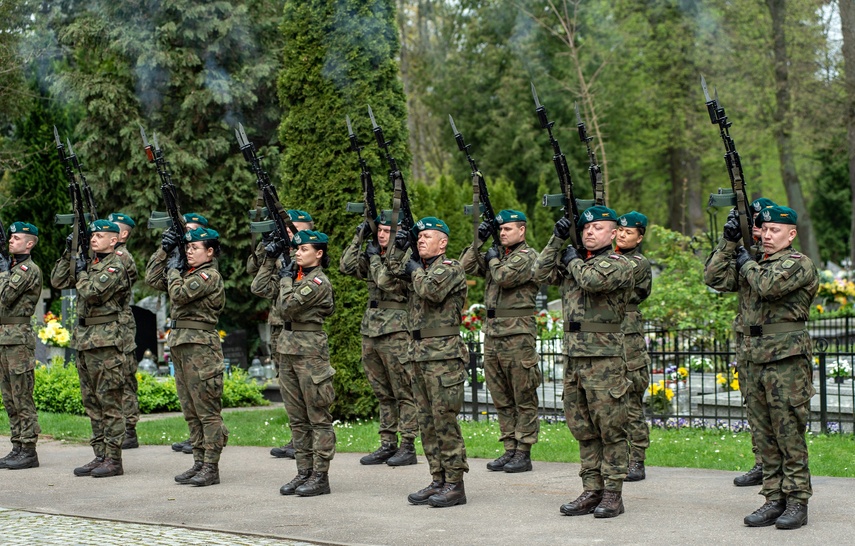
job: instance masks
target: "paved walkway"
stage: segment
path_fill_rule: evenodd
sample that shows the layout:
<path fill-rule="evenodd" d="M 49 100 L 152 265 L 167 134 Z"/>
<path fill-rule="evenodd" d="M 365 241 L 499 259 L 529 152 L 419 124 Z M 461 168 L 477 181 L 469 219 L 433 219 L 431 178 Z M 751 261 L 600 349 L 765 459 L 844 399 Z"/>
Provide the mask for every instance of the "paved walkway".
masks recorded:
<path fill-rule="evenodd" d="M 359 465 L 360 454 L 338 453 L 331 467 L 332 494 L 313 498 L 282 497 L 277 490 L 296 473 L 293 460 L 271 458 L 265 448 L 228 446 L 221 462 L 221 485 L 204 488 L 177 485 L 171 478 L 191 465 L 191 456 L 172 452 L 168 446 L 146 446 L 124 453 L 125 476 L 103 479 L 74 477 L 71 469 L 92 459 L 90 447 L 49 440 L 39 445 L 40 468 L 22 471 L 0 470 L 0 529 L 0 544 L 93 544 L 154 544 L 293 544 L 297 542 L 336 544 L 453 545 L 610 543 L 629 544 L 735 543 L 774 544 L 842 543 L 855 532 L 852 495 L 855 479 L 815 477 L 809 526 L 797 531 L 744 528 L 742 518 L 763 503 L 755 488 L 736 488 L 730 483 L 736 472 L 673 468 L 649 468 L 647 481 L 624 485 L 626 513 L 615 519 L 560 516 L 558 506 L 579 494 L 578 464 L 534 462 L 535 471 L 519 474 L 489 473 L 483 459 L 470 459 L 471 472 L 466 476 L 468 505 L 443 509 L 408 505 L 405 495 L 428 484 L 429 474 L 423 456 L 418 465 L 397 468 Z M 0 437 L 0 448 L 5 453 L 9 437 Z M 196 529 L 185 534 L 175 527 Z"/>

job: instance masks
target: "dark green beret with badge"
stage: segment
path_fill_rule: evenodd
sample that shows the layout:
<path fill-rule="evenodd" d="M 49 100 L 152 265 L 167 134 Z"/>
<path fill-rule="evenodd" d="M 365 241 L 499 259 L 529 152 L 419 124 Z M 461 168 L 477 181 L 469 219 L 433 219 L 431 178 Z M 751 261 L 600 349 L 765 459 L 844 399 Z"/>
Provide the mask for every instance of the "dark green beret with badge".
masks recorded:
<path fill-rule="evenodd" d="M 755 226 L 759 228 L 766 222 L 783 224 L 796 225 L 797 223 L 797 214 L 792 208 L 781 206 L 776 206 L 764 209 L 759 213 L 755 219 Z"/>
<path fill-rule="evenodd" d="M 187 213 L 183 215 L 185 223 L 194 223 L 199 224 L 205 227 L 209 226 L 207 218 L 200 214 L 196 213 Z"/>
<path fill-rule="evenodd" d="M 90 232 L 108 232 L 119 233 L 120 231 L 119 226 L 111 221 L 102 219 L 100 219 L 93 222 L 90 226 Z"/>
<path fill-rule="evenodd" d="M 211 240 L 218 240 L 219 234 L 216 230 L 200 227 L 190 231 L 185 234 L 185 242 L 197 242 Z"/>
<path fill-rule="evenodd" d="M 313 218 L 311 216 L 308 212 L 296 209 L 288 209 L 287 212 L 292 222 L 313 222 Z"/>
<path fill-rule="evenodd" d="M 770 199 L 761 197 L 753 201 L 751 205 L 752 212 L 756 213 L 762 210 L 768 208 L 775 207 L 778 205 Z"/>
<path fill-rule="evenodd" d="M 375 219 L 375 223 L 378 225 L 391 226 L 392 222 L 392 210 L 383 210 Z M 401 226 L 401 218 L 399 217 L 397 224 Z"/>
<path fill-rule="evenodd" d="M 22 233 L 31 235 L 38 236 L 39 232 L 38 228 L 32 224 L 24 222 L 18 221 L 11 224 L 9 228 L 9 235 L 16 233 Z"/>
<path fill-rule="evenodd" d="M 430 230 L 435 230 L 440 231 L 447 235 L 451 234 L 447 225 L 444 221 L 432 216 L 423 218 L 417 222 L 412 229 L 414 235 L 418 235 L 421 231 Z"/>
<path fill-rule="evenodd" d="M 106 219 L 112 222 L 124 224 L 132 228 L 134 228 L 136 224 L 132 218 L 126 214 L 122 213 L 112 213 Z"/>
<path fill-rule="evenodd" d="M 327 244 L 329 240 L 326 234 L 318 231 L 310 230 L 301 230 L 294 235 L 291 240 L 292 247 L 295 247 L 306 244 L 311 244 L 316 245 L 323 244 Z"/>
<path fill-rule="evenodd" d="M 522 212 L 516 210 L 508 209 L 504 209 L 499 212 L 496 216 L 497 223 L 501 225 L 501 224 L 513 222 L 527 222 L 526 215 Z"/>
<path fill-rule="evenodd" d="M 589 223 L 597 221 L 610 221 L 617 222 L 617 214 L 613 209 L 600 205 L 595 205 L 585 210 L 580 216 L 578 223 L 578 227 L 580 228 Z"/>
<path fill-rule="evenodd" d="M 618 224 L 623 227 L 636 228 L 646 228 L 648 225 L 648 220 L 646 216 L 636 211 L 632 211 L 625 214 L 618 218 Z"/>

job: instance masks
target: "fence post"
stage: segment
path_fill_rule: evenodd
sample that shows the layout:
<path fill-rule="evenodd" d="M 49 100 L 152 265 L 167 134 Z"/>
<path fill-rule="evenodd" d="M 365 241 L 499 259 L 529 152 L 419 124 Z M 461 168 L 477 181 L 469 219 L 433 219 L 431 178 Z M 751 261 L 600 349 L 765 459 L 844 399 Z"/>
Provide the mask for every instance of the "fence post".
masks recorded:
<path fill-rule="evenodd" d="M 821 431 L 824 435 L 828 433 L 827 397 L 826 372 L 826 351 L 828 346 L 828 342 L 826 338 L 818 338 L 815 342 L 815 347 L 819 355 L 819 372 L 820 394 L 820 417 Z"/>
<path fill-rule="evenodd" d="M 479 416 L 480 416 L 478 395 L 477 374 L 478 353 L 476 350 L 480 344 L 474 341 L 468 341 L 469 355 L 469 380 L 472 393 L 472 417 L 473 421 L 479 421 Z"/>

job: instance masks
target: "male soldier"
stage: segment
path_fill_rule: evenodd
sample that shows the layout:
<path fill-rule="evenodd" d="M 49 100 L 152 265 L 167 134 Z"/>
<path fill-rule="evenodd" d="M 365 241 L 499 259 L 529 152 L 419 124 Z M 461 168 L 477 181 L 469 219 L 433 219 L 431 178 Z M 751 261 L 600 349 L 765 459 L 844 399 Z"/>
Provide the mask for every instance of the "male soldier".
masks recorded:
<path fill-rule="evenodd" d="M 414 442 L 418 430 L 417 411 L 413 396 L 411 364 L 408 359 L 409 339 L 407 328 L 407 292 L 405 282 L 395 279 L 390 290 L 380 290 L 376 280 L 386 273 L 382 258 L 388 245 L 391 229 L 391 219 L 383 214 L 376 218 L 378 242 L 369 241 L 365 254 L 359 252 L 364 238 L 372 234 L 367 222 L 360 223 L 351 244 L 346 249 L 340 260 L 340 272 L 367 281 L 369 301 L 361 323 L 363 368 L 379 403 L 379 431 L 381 444 L 378 449 L 360 459 L 362 465 L 376 465 L 384 463 L 392 467 L 417 464 Z M 398 432 L 402 443 L 398 449 Z"/>
<path fill-rule="evenodd" d="M 34 225 L 18 221 L 9 226 L 8 243 L 9 257 L 0 252 L 0 390 L 9 421 L 11 432 L 12 451 L 0 460 L 0 467 L 14 470 L 39 467 L 36 445 L 40 429 L 33 397 L 35 360 L 34 356 L 35 338 L 30 320 L 42 291 L 41 269 L 30 259 L 31 251 L 38 242 L 38 229 Z"/>
<path fill-rule="evenodd" d="M 631 384 L 626 375 L 624 340 L 621 327 L 633 289 L 633 269 L 627 257 L 612 253 L 611 244 L 616 235 L 617 216 L 613 210 L 603 206 L 593 206 L 583 212 L 578 221 L 581 241 L 586 250 L 584 259 L 571 244 L 562 252 L 562 248 L 574 227 L 570 219 L 562 218 L 556 223 L 553 235 L 535 263 L 534 281 L 560 286 L 564 318 L 564 349 L 567 360 L 563 390 L 564 408 L 568 426 L 579 443 L 583 492 L 577 499 L 561 506 L 561 513 L 572 516 L 592 513 L 599 518 L 615 517 L 624 512 L 621 491 L 628 465 L 625 396 Z"/>
<path fill-rule="evenodd" d="M 533 470 L 530 456 L 531 446 L 537 442 L 539 430 L 537 389 L 542 379 L 536 348 L 535 298 L 540 286 L 532 280 L 532 268 L 538 254 L 525 243 L 527 217 L 524 213 L 514 210 L 502 210 L 496 215 L 501 246 L 492 246 L 482 255 L 478 250 L 492 233 L 493 227 L 489 222 L 482 222 L 478 229 L 477 242 L 464 250 L 461 260 L 467 274 L 480 276 L 486 278 L 485 297 L 487 316 L 484 325 L 484 367 L 487 384 L 497 411 L 500 430 L 499 441 L 503 443 L 505 454 L 486 464 L 489 470 L 513 473 Z"/>
<path fill-rule="evenodd" d="M 85 256 L 77 256 L 73 268 L 70 264 L 70 241 L 66 246 L 66 250 L 56 263 L 51 274 L 51 285 L 57 289 L 76 287 L 78 324 L 75 328 L 73 338 L 74 347 L 77 351 L 77 364 L 83 403 L 91 422 L 92 432 L 91 443 L 96 457 L 90 462 L 73 470 L 76 476 L 110 477 L 123 474 L 121 447 L 124 437 L 124 422 L 122 414 L 123 387 L 125 383 L 125 373 L 123 367 L 125 338 L 120 317 L 130 296 L 130 283 L 121 258 L 115 254 L 120 229 L 115 223 L 105 220 L 97 220 L 90 225 L 90 248 L 97 256 L 88 264 Z"/>
<path fill-rule="evenodd" d="M 428 504 L 435 507 L 447 507 L 466 503 L 463 474 L 468 471 L 464 441 L 457 419 L 463 400 L 463 384 L 467 377 L 464 364 L 468 357 L 468 352 L 459 334 L 463 306 L 467 291 L 465 273 L 458 261 L 445 258 L 449 229 L 443 221 L 435 217 L 426 217 L 417 222 L 413 229 L 418 238 L 418 260 L 411 258 L 404 263 L 403 276 L 409 283 L 408 313 L 411 333 L 410 356 L 413 366 L 413 391 L 418 411 L 418 419 L 423 447 L 429 463 L 432 481 L 428 486 L 407 496 L 411 504 Z"/>
<path fill-rule="evenodd" d="M 627 433 L 630 444 L 630 455 L 629 470 L 625 481 L 630 482 L 643 480 L 646 476 L 644 464 L 646 450 L 649 446 L 649 429 L 643 415 L 642 399 L 649 385 L 649 368 L 650 361 L 643 333 L 643 320 L 637 306 L 649 297 L 651 292 L 652 276 L 650 264 L 640 251 L 640 245 L 644 237 L 648 221 L 647 217 L 636 211 L 632 211 L 618 218 L 616 245 L 616 253 L 626 256 L 633 268 L 634 278 L 634 287 L 622 326 L 625 346 L 627 375 L 631 385 L 626 401 L 627 415 Z"/>
<path fill-rule="evenodd" d="M 126 376 L 126 381 L 123 391 L 123 415 L 125 423 L 125 434 L 122 449 L 131 449 L 139 447 L 137 435 L 135 428 L 139 418 L 139 409 L 137 393 L 138 386 L 136 375 L 138 365 L 135 356 L 135 348 L 136 325 L 130 306 L 132 297 L 127 299 L 127 306 L 123 310 L 119 321 L 123 326 L 125 338 L 124 343 L 124 369 Z M 136 264 L 126 246 L 136 222 L 128 215 L 123 213 L 112 213 L 106 218 L 120 227 L 119 240 L 116 246 L 115 253 L 122 261 L 128 276 L 129 285 L 132 287 L 138 276 Z"/>
<path fill-rule="evenodd" d="M 797 213 L 788 207 L 778 206 L 761 210 L 754 224 L 762 229 L 763 255 L 757 261 L 747 249 L 728 239 L 715 251 L 711 260 L 734 261 L 731 280 L 739 291 L 747 360 L 740 377 L 763 466 L 763 486 L 760 492 L 766 500 L 763 506 L 743 519 L 745 524 L 754 527 L 774 525 L 779 529 L 796 529 L 807 523 L 807 503 L 812 494 L 805 432 L 810 410 L 810 399 L 815 393 L 812 381 L 811 340 L 805 326 L 811 303 L 818 289 L 817 271 L 812 261 L 792 248 L 791 243 L 797 235 Z"/>

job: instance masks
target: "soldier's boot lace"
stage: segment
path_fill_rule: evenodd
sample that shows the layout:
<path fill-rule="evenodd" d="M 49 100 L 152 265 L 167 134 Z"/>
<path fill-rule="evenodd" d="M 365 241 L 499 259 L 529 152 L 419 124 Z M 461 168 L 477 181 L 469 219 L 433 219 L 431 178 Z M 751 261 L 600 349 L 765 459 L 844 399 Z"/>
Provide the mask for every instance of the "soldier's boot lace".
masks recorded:
<path fill-rule="evenodd" d="M 294 495 L 298 487 L 302 485 L 311 477 L 312 469 L 306 469 L 298 470 L 297 475 L 289 482 L 280 488 L 280 494 L 285 495 Z"/>
<path fill-rule="evenodd" d="M 512 458 L 508 463 L 504 465 L 503 470 L 509 473 L 516 473 L 530 471 L 533 469 L 529 451 L 517 450 Z"/>
<path fill-rule="evenodd" d="M 516 450 L 506 450 L 505 453 L 496 459 L 486 464 L 489 471 L 499 471 L 503 470 L 504 466 L 512 459 L 515 454 Z"/>
<path fill-rule="evenodd" d="M 603 490 L 584 490 L 581 495 L 574 500 L 561 506 L 559 511 L 564 515 L 573 516 L 590 514 L 594 511 L 601 501 L 603 497 Z"/>
<path fill-rule="evenodd" d="M 208 463 L 206 462 L 195 476 L 190 479 L 190 484 L 196 486 L 207 486 L 219 484 L 220 480 L 218 468 L 218 463 Z"/>
<path fill-rule="evenodd" d="M 605 490 L 603 494 L 603 498 L 600 503 L 593 512 L 595 518 L 612 518 L 624 513 L 625 509 L 622 500 L 622 495 L 620 491 Z"/>
<path fill-rule="evenodd" d="M 746 473 L 733 479 L 734 485 L 740 487 L 761 485 L 763 480 L 762 464 L 757 463 Z"/>
<path fill-rule="evenodd" d="M 6 461 L 6 469 L 15 470 L 33 468 L 39 467 L 39 462 L 35 447 L 23 447 L 16 457 Z"/>
<path fill-rule="evenodd" d="M 455 483 L 446 482 L 438 492 L 428 498 L 428 504 L 433 507 L 448 507 L 458 505 L 463 505 L 467 502 L 464 485 L 462 480 Z"/>
<path fill-rule="evenodd" d="M 382 464 L 395 455 L 397 451 L 397 447 L 396 443 L 383 441 L 378 449 L 360 459 L 360 463 L 364 465 L 377 465 Z"/>
<path fill-rule="evenodd" d="M 296 495 L 301 496 L 316 496 L 331 493 L 328 476 L 328 472 L 317 472 L 316 470 L 306 482 L 295 490 Z"/>
<path fill-rule="evenodd" d="M 801 502 L 793 501 L 788 501 L 785 510 L 782 515 L 778 517 L 775 523 L 777 529 L 797 529 L 808 524 L 808 505 Z"/>
<path fill-rule="evenodd" d="M 404 441 L 394 455 L 386 461 L 386 464 L 390 466 L 404 466 L 417 464 L 417 460 L 414 443 L 411 440 L 410 442 Z"/>
<path fill-rule="evenodd" d="M 90 475 L 97 478 L 118 476 L 123 475 L 122 459 L 114 459 L 107 456 L 100 465 L 92 470 Z"/>
<path fill-rule="evenodd" d="M 744 518 L 744 524 L 750 527 L 763 527 L 773 525 L 776 521 L 784 512 L 786 508 L 786 500 L 768 500 L 758 509 Z"/>
<path fill-rule="evenodd" d="M 90 476 L 92 471 L 103 463 L 105 459 L 103 456 L 96 456 L 93 460 L 86 464 L 80 467 L 74 468 L 74 475 L 79 477 L 86 476 Z"/>
<path fill-rule="evenodd" d="M 180 484 L 191 484 L 190 480 L 201 471 L 204 462 L 196 460 L 192 467 L 184 472 L 174 477 L 175 481 Z"/>

